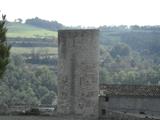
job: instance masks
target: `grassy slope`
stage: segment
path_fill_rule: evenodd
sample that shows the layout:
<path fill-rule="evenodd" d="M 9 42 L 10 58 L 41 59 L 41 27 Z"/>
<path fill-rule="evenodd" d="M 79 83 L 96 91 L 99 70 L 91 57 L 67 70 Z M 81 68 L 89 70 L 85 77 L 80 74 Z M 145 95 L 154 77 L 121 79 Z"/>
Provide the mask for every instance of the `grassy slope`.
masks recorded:
<path fill-rule="evenodd" d="M 7 36 L 7 37 L 11 37 L 13 38 L 17 37 L 28 38 L 42 38 L 46 37 L 48 38 L 53 37 L 57 37 L 57 32 L 53 31 L 51 31 L 44 29 L 32 26 L 26 24 L 14 23 L 8 23 L 7 26 L 8 31 Z"/>
<path fill-rule="evenodd" d="M 15 23 L 11 22 L 13 23 L 8 23 L 7 26 L 8 31 L 7 33 L 7 37 L 16 38 L 16 37 L 23 38 L 48 38 L 57 37 L 57 32 L 53 31 L 51 31 L 44 29 L 40 28 L 25 24 Z M 41 52 L 43 53 L 45 51 L 50 54 L 56 54 L 57 52 L 57 48 L 53 47 L 46 47 L 42 48 L 38 47 L 12 47 L 11 49 L 11 53 L 14 54 L 29 54 L 34 50 L 36 52 Z"/>

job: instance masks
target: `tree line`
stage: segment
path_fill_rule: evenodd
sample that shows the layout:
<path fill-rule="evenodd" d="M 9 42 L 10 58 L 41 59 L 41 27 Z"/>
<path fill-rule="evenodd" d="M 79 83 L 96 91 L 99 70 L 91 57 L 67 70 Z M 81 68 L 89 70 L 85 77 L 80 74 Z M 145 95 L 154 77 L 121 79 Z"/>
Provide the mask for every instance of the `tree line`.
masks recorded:
<path fill-rule="evenodd" d="M 51 105 L 55 104 L 57 95 L 57 77 L 55 73 L 52 69 L 48 69 L 50 68 L 44 66 L 40 67 L 35 67 L 31 65 L 26 65 L 26 64 L 21 56 L 17 55 L 19 56 L 11 56 L 11 61 L 7 67 L 6 71 L 4 75 L 3 79 L 0 80 L 0 97 L 1 95 L 0 101 L 0 105 L 3 106 L 23 105 L 29 105 L 27 106 L 34 105 Z"/>
<path fill-rule="evenodd" d="M 64 24 L 63 26 L 62 24 L 57 22 L 58 21 L 53 21 L 43 20 L 37 17 L 29 19 L 28 18 L 25 22 L 25 24 L 27 24 L 42 28 L 44 28 L 50 30 L 56 31 L 60 29 L 64 28 Z"/>

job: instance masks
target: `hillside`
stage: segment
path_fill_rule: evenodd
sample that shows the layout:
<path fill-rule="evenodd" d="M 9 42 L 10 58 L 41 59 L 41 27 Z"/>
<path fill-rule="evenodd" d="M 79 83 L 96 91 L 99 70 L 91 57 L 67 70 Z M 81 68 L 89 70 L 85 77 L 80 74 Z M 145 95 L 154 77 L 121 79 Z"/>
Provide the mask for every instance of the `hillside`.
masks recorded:
<path fill-rule="evenodd" d="M 30 19 L 27 19 L 25 22 L 25 24 L 26 24 L 41 28 L 42 28 L 53 31 L 57 31 L 57 30 L 65 28 L 66 27 L 62 24 L 56 21 L 50 21 L 41 19 L 37 17 L 34 18 Z"/>
<path fill-rule="evenodd" d="M 38 52 L 43 51 L 47 51 L 48 54 L 54 54 L 57 48 L 54 47 L 57 46 L 57 33 L 58 32 L 49 30 L 42 28 L 36 27 L 34 26 L 21 23 L 13 22 L 8 22 L 6 26 L 8 30 L 7 34 L 8 40 L 8 41 L 12 46 L 11 53 L 14 54 L 31 54 L 35 49 Z M 40 49 L 40 47 L 43 47 L 43 49 Z"/>
<path fill-rule="evenodd" d="M 133 26 L 129 28 L 121 26 L 115 27 L 114 26 L 108 27 L 105 26 L 100 28 L 100 67 L 99 76 L 100 84 L 109 84 L 142 85 L 160 85 L 160 26 L 142 26 Z M 58 46 L 57 39 L 46 38 L 18 38 L 9 38 L 8 41 L 12 44 L 11 53 L 11 61 L 6 71 L 4 78 L 0 82 L 1 98 L 0 105 L 10 106 L 8 105 L 37 105 L 44 104 L 51 105 L 57 97 L 57 67 L 58 59 L 57 52 L 58 52 L 57 48 Z M 9 26 L 9 33 L 16 32 L 19 37 L 21 31 L 34 31 L 41 29 L 27 25 L 14 23 L 17 28 Z M 39 32 L 40 36 L 44 32 Z"/>
<path fill-rule="evenodd" d="M 7 23 L 7 26 L 6 26 L 8 30 L 7 37 L 12 38 L 18 38 L 16 37 L 25 38 L 50 38 L 57 37 L 57 32 L 48 30 L 41 28 L 25 24 L 12 22 Z"/>

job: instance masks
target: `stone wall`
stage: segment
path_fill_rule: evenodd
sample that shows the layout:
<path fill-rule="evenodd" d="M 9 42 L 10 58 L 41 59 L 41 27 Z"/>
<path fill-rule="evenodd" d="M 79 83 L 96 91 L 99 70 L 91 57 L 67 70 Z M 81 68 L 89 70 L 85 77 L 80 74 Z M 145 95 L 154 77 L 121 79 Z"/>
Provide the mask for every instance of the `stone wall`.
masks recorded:
<path fill-rule="evenodd" d="M 58 51 L 59 55 L 58 72 L 58 112 L 64 114 L 73 114 L 85 116 L 91 116 L 98 117 L 98 104 L 99 78 L 99 45 L 99 31 L 94 29 L 90 29 L 88 30 L 60 30 L 58 33 Z"/>
<path fill-rule="evenodd" d="M 158 97 L 151 97 L 129 96 L 101 96 L 100 99 L 100 105 L 99 109 L 100 115 L 102 115 L 103 117 L 104 111 L 106 115 L 108 113 L 105 111 L 117 111 L 125 113 L 133 113 L 139 115 L 144 114 L 142 115 L 155 116 L 160 116 L 160 98 Z"/>
<path fill-rule="evenodd" d="M 148 116 L 144 115 L 132 114 L 119 112 L 111 111 L 107 111 L 107 115 L 105 116 L 100 116 L 102 117 L 98 120 L 159 120 L 160 118 L 158 117 Z"/>

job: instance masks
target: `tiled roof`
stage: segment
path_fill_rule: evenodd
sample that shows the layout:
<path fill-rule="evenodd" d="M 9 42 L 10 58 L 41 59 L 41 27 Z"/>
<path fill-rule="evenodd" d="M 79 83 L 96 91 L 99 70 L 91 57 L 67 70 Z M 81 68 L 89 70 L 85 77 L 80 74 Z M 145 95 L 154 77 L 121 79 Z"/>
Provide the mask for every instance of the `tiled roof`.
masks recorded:
<path fill-rule="evenodd" d="M 101 84 L 100 87 L 100 96 L 106 95 L 111 96 L 159 96 L 160 98 L 160 86 L 150 86 L 134 85 L 113 85 L 105 84 Z"/>

